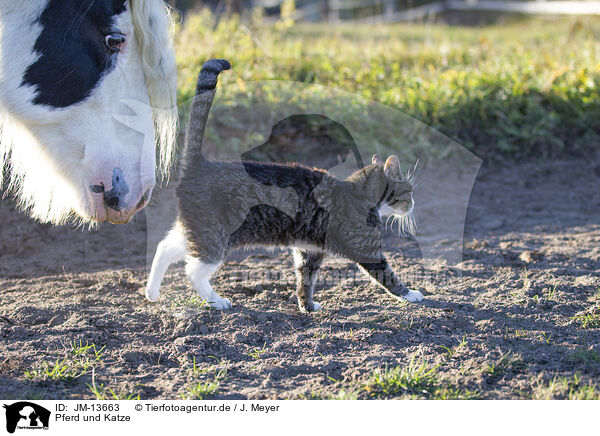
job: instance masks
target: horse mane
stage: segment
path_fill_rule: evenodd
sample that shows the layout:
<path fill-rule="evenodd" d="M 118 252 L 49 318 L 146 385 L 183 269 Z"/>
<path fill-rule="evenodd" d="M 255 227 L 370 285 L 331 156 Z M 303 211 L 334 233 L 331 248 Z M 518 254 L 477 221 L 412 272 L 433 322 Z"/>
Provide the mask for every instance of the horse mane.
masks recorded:
<path fill-rule="evenodd" d="M 177 77 L 172 35 L 174 26 L 170 7 L 162 0 L 130 0 L 131 12 L 135 35 L 138 43 L 155 125 L 155 137 L 159 150 L 159 169 L 164 178 L 168 179 L 176 150 L 175 145 L 178 120 L 177 99 Z"/>
<path fill-rule="evenodd" d="M 83 220 L 74 213 L 71 208 L 71 203 L 76 194 L 71 185 L 59 176 L 72 162 L 61 162 L 63 168 L 53 167 L 50 171 L 47 166 L 54 165 L 52 160 L 43 156 L 45 151 L 37 147 L 38 142 L 24 126 L 5 111 L 0 111 L 0 191 L 0 196 L 13 195 L 16 201 L 16 206 L 34 219 L 59 225 L 71 222 L 76 225 L 81 226 L 85 224 Z M 39 159 L 31 159 L 31 156 L 42 154 Z M 19 147 L 14 147 L 15 140 L 19 143 Z M 61 192 L 60 196 L 55 195 L 57 191 Z"/>

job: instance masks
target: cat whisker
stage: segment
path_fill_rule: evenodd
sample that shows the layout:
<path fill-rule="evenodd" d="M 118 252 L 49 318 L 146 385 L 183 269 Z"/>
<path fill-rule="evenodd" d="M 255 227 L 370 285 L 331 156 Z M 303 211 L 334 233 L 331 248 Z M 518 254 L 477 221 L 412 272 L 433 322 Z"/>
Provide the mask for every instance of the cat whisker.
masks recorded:
<path fill-rule="evenodd" d="M 416 222 L 412 213 L 412 212 L 406 215 L 398 216 L 394 216 L 394 220 L 392 223 L 392 228 L 395 221 L 398 226 L 397 228 L 398 236 L 407 235 L 407 234 L 414 235 L 417 230 Z"/>
<path fill-rule="evenodd" d="M 419 165 L 419 160 L 418 158 L 414 165 L 408 168 L 406 172 L 406 175 L 403 176 L 403 179 L 407 181 L 409 183 L 414 186 L 416 186 L 416 184 L 415 183 L 419 172 L 421 168 Z"/>
<path fill-rule="evenodd" d="M 385 224 L 384 229 L 385 230 L 387 231 L 387 227 L 390 220 L 391 219 L 393 218 L 393 215 L 390 215 L 386 220 Z M 392 223 L 393 225 L 393 220 Z"/>

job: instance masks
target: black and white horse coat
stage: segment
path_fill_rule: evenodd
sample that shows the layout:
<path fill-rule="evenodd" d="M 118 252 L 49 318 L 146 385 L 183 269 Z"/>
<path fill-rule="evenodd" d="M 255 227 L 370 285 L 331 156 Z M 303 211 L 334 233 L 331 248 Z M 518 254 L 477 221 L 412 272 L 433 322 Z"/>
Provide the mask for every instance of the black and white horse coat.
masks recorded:
<path fill-rule="evenodd" d="M 38 220 L 57 224 L 70 220 L 90 223 L 108 221 L 115 223 L 126 222 L 146 204 L 156 181 L 156 155 L 162 170 L 167 170 L 172 156 L 177 117 L 176 104 L 176 74 L 167 6 L 160 0 L 0 0 L 0 170 L 0 180 L 5 188 L 17 197 L 22 208 Z"/>

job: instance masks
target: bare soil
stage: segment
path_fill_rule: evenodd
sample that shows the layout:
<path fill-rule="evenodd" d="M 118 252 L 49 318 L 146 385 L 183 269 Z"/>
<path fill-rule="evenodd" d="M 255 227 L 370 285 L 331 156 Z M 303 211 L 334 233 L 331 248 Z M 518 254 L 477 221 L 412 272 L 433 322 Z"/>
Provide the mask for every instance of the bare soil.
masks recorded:
<path fill-rule="evenodd" d="M 164 280 L 160 302 L 148 303 L 141 292 L 146 280 L 147 224 L 143 213 L 126 226 L 104 225 L 93 231 L 37 224 L 15 210 L 10 200 L 0 201 L 0 398 L 95 399 L 90 384 L 102 395 L 148 399 L 172 399 L 195 397 L 230 399 L 325 398 L 353 390 L 360 399 L 378 392 L 366 387 L 377 368 L 408 367 L 412 358 L 435 369 L 437 390 L 380 392 L 379 397 L 410 395 L 435 399 L 443 387 L 459 398 L 564 398 L 586 385 L 593 396 L 598 394 L 600 365 L 600 162 L 592 158 L 519 163 L 481 169 L 468 208 L 462 263 L 440 266 L 430 281 L 409 283 L 427 296 L 423 304 L 398 303 L 361 276 L 351 262 L 330 258 L 320 275 L 325 278 L 344 272 L 346 277 L 319 284 L 316 300 L 323 304 L 323 311 L 310 315 L 299 314 L 293 294 L 294 282 L 291 256 L 285 252 L 247 252 L 234 255 L 218 273 L 214 283 L 220 294 L 233 302 L 233 310 L 222 312 L 207 309 L 194 299 L 181 266 L 171 268 Z M 388 237 L 389 255 L 396 271 L 415 278 L 423 274 L 419 247 L 413 239 L 398 239 L 391 231 Z M 98 359 L 87 350 L 76 356 L 72 342 L 104 347 Z M 570 381 L 569 389 L 551 389 L 558 376 Z M 61 376 L 54 371 L 57 361 L 74 370 Z"/>

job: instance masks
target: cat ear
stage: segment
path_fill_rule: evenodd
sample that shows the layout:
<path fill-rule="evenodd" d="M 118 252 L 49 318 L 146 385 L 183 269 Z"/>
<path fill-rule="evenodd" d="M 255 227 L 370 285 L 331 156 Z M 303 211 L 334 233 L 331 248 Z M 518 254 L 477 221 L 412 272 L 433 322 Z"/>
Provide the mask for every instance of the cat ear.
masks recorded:
<path fill-rule="evenodd" d="M 375 153 L 372 157 L 372 164 L 376 165 L 377 164 L 383 164 L 383 162 L 380 156 L 376 154 Z"/>
<path fill-rule="evenodd" d="M 400 165 L 398 157 L 395 155 L 390 155 L 386 161 L 384 168 L 385 175 L 390 178 L 400 178 Z"/>

